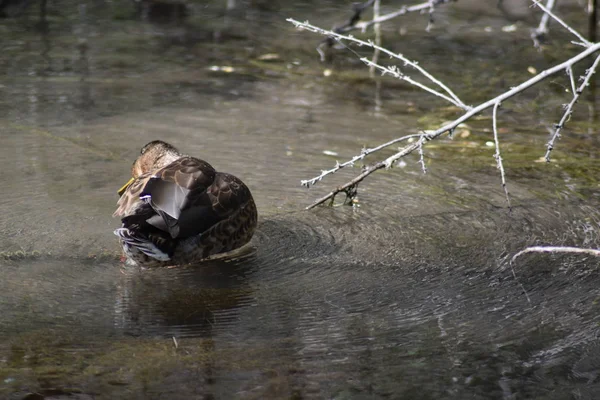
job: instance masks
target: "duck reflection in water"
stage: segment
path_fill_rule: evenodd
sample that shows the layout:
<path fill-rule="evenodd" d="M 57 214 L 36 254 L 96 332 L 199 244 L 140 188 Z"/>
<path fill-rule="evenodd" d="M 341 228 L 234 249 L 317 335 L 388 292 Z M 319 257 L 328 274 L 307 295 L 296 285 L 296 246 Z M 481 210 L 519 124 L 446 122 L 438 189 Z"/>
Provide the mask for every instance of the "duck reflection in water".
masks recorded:
<path fill-rule="evenodd" d="M 160 268 L 143 271 L 124 269 L 118 286 L 115 307 L 115 327 L 127 334 L 135 336 L 196 337 L 210 337 L 215 326 L 225 326 L 236 320 L 239 311 L 250 304 L 253 297 L 253 289 L 248 283 L 254 267 L 254 254 L 248 254 L 238 259 L 228 259 L 208 260 L 200 269 L 193 266 L 173 269 Z"/>

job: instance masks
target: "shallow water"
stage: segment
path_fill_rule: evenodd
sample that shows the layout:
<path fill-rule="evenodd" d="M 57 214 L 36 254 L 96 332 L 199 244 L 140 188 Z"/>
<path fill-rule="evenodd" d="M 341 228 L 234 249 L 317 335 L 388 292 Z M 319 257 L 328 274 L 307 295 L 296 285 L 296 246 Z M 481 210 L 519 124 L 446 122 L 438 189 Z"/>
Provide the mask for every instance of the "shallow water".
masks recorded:
<path fill-rule="evenodd" d="M 369 147 L 403 134 L 433 128 L 458 114 L 443 103 L 388 78 L 377 87 L 350 53 L 338 52 L 329 64 L 319 64 L 314 48 L 321 39 L 295 30 L 284 21 L 288 16 L 330 26 L 347 13 L 347 5 L 325 1 L 317 14 L 312 2 L 270 8 L 253 4 L 226 14 L 220 1 L 195 5 L 187 22 L 173 26 L 131 18 L 132 9 L 111 3 L 66 3 L 62 10 L 50 8 L 48 32 L 40 33 L 34 9 L 20 17 L 1 21 L 0 78 L 0 160 L 4 175 L 0 209 L 0 398 L 146 399 L 233 398 L 256 399 L 431 399 L 598 398 L 600 362 L 598 346 L 598 259 L 579 255 L 525 255 L 509 266 L 511 255 L 532 244 L 599 247 L 600 226 L 596 123 L 587 114 L 594 108 L 582 100 L 549 165 L 537 162 L 548 139 L 547 128 L 559 119 L 565 81 L 557 79 L 504 104 L 498 119 L 513 211 L 508 211 L 493 156 L 490 118 L 484 115 L 450 138 L 433 141 L 424 150 L 429 173 L 423 175 L 417 157 L 408 157 L 404 167 L 376 173 L 359 186 L 358 206 L 303 210 L 315 199 L 357 174 L 358 168 L 344 170 L 308 190 L 298 183 Z M 252 190 L 260 212 L 259 227 L 250 247 L 233 259 L 209 261 L 200 266 L 140 271 L 126 268 L 119 262 L 119 247 L 112 232 L 119 222 L 111 218 L 119 188 L 128 178 L 130 165 L 142 145 L 159 137 L 243 179 Z M 527 66 L 542 69 L 554 63 L 551 42 L 547 53 L 532 52 L 527 25 L 520 21 L 514 34 L 497 33 L 510 22 L 498 10 L 490 13 L 466 6 L 439 14 L 436 35 L 423 33 L 424 20 L 402 20 L 409 48 L 394 40 L 390 45 L 414 57 L 475 103 L 528 78 Z M 517 53 L 508 58 L 500 49 L 511 44 Z M 386 38 L 397 38 L 397 27 L 387 26 Z M 470 20 L 469 30 L 456 22 Z"/>

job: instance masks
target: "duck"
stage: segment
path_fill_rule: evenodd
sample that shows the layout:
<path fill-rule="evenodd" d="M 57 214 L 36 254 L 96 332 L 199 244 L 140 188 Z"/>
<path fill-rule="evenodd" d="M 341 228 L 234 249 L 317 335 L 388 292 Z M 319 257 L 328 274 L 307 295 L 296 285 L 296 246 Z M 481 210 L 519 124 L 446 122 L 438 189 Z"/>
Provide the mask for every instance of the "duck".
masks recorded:
<path fill-rule="evenodd" d="M 175 146 L 160 140 L 155 140 L 143 146 L 131 169 L 131 179 L 118 190 L 119 199 L 113 217 L 120 217 L 122 226 L 114 231 L 122 246 L 125 264 L 147 268 L 176 266 L 195 263 L 219 254 L 226 253 L 244 246 L 251 240 L 257 225 L 257 209 L 249 188 L 236 176 L 222 172 L 218 172 L 205 160 L 182 154 Z"/>

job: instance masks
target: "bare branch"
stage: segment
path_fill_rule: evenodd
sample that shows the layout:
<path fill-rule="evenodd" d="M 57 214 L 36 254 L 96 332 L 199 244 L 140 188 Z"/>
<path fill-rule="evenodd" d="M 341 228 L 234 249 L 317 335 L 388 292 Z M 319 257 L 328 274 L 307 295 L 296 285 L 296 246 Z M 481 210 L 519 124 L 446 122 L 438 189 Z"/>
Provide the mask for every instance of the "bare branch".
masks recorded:
<path fill-rule="evenodd" d="M 368 67 L 380 70 L 383 77 L 387 74 L 391 75 L 399 79 L 399 80 L 403 80 L 432 94 L 436 96 L 440 97 L 449 102 L 450 102 L 460 108 L 467 109 L 469 108 L 452 98 L 445 95 L 419 82 L 404 74 L 395 66 L 388 67 L 377 64 L 373 62 L 365 57 L 359 59 L 364 62 Z"/>
<path fill-rule="evenodd" d="M 405 64 L 415 69 L 445 92 L 439 91 L 408 77 L 395 66 L 382 66 L 364 57 L 360 60 L 372 68 L 380 70 L 383 75 L 389 74 L 406 81 L 426 91 L 444 99 L 464 109 L 464 114 L 452 121 L 425 135 L 408 135 L 394 139 L 371 149 L 363 150 L 360 154 L 341 164 L 337 161 L 335 167 L 329 170 L 322 171 L 317 177 L 301 181 L 302 185 L 309 187 L 323 179 L 324 177 L 358 161 L 364 159 L 367 155 L 396 143 L 419 136 L 419 141 L 404 148 L 386 159 L 366 167 L 362 173 L 344 185 L 334 190 L 308 207 L 313 207 L 335 197 L 340 191 L 356 190 L 357 184 L 372 173 L 380 169 L 393 167 L 395 161 L 417 150 L 419 151 L 421 167 L 426 172 L 422 148 L 425 140 L 432 140 L 447 132 L 451 134 L 457 126 L 474 116 L 493 106 L 493 128 L 496 150 L 494 155 L 501 177 L 503 187 L 509 208 L 511 207 L 503 162 L 500 152 L 497 125 L 497 110 L 502 102 L 531 87 L 560 71 L 566 71 L 569 76 L 571 88 L 574 92 L 573 100 L 566 106 L 566 110 L 548 145 L 546 156 L 547 161 L 556 139 L 560 136 L 560 131 L 571 114 L 573 107 L 584 88 L 588 85 L 592 75 L 600 62 L 600 55 L 594 62 L 591 68 L 587 72 L 580 87 L 576 88 L 572 70 L 573 65 L 600 50 L 600 43 L 591 43 L 587 41 L 577 32 L 552 13 L 549 8 L 553 7 L 554 1 L 548 0 L 546 8 L 537 0 L 532 0 L 536 6 L 540 7 L 548 16 L 553 18 L 578 38 L 586 48 L 575 56 L 538 74 L 517 86 L 475 107 L 466 106 L 450 89 L 422 68 L 416 62 L 408 60 L 401 54 L 396 54 L 369 41 L 364 41 L 351 36 L 325 30 L 307 23 L 302 23 L 292 19 L 287 20 L 299 28 L 326 35 L 338 41 L 349 41 L 362 46 L 368 46 L 401 61 Z M 433 0 L 419 5 L 420 10 L 431 9 L 435 4 L 447 2 L 444 0 Z M 539 29 L 544 29 L 547 24 L 547 20 L 543 23 Z M 404 7 L 397 14 L 408 8 Z M 377 22 L 382 22 L 383 15 Z"/>
<path fill-rule="evenodd" d="M 502 185 L 508 205 L 509 211 L 512 209 L 508 190 L 505 177 L 505 173 L 504 169 L 503 162 L 500 152 L 500 148 L 498 136 L 497 123 L 497 110 L 500 106 L 500 101 L 494 105 L 493 110 L 493 121 L 492 119 L 493 127 L 493 131 L 496 150 L 494 157 L 496 159 L 497 167 L 500 170 Z"/>
<path fill-rule="evenodd" d="M 584 248 L 561 246 L 532 246 L 520 251 L 513 256 L 509 262 L 509 263 L 514 279 L 518 281 L 513 265 L 516 259 L 521 256 L 525 254 L 532 253 L 550 253 L 554 254 L 558 253 L 575 254 L 584 254 L 591 255 L 596 257 L 600 257 L 600 249 Z M 530 298 L 524 286 L 519 282 L 519 286 L 520 285 L 526 297 L 528 302 L 531 303 Z"/>
<path fill-rule="evenodd" d="M 446 92 L 449 97 L 451 97 L 458 106 L 466 110 L 470 109 L 470 107 L 464 104 L 452 90 L 421 67 L 415 62 L 408 59 L 401 54 L 393 52 L 375 44 L 370 41 L 365 41 L 352 37 L 354 36 L 340 34 L 335 32 L 323 29 L 312 25 L 307 22 L 300 22 L 290 18 L 286 19 L 298 28 L 325 35 L 330 36 L 338 40 L 346 40 L 356 43 L 360 46 L 365 46 L 376 49 L 392 58 L 395 58 L 402 61 L 406 65 L 410 66 L 415 69 L 428 79 Z M 410 82 L 407 78 L 402 78 L 408 82 Z M 385 69 L 385 67 L 379 66 L 381 68 Z M 369 65 L 364 59 L 363 61 Z"/>
<path fill-rule="evenodd" d="M 555 125 L 555 130 L 550 141 L 548 143 L 546 153 L 544 157 L 548 163 L 550 160 L 550 154 L 553 150 L 555 141 L 560 137 L 560 133 L 567 121 L 571 116 L 573 107 L 578 100 L 585 87 L 588 86 L 591 77 L 595 72 L 600 60 L 600 56 L 598 56 L 591 67 L 587 71 L 582 83 L 573 93 L 573 97 L 570 103 L 566 107 L 563 115 L 558 124 Z M 567 72 L 570 77 L 572 87 L 576 86 L 575 85 L 572 70 L 568 67 Z"/>
<path fill-rule="evenodd" d="M 543 10 L 545 14 L 549 15 L 551 17 L 566 29 L 578 38 L 580 42 L 575 44 L 580 44 L 585 47 L 593 45 L 574 29 L 565 23 L 564 21 L 554 14 L 553 14 L 551 10 L 545 6 L 541 4 L 539 0 L 532 0 L 533 3 L 538 7 Z"/>
<path fill-rule="evenodd" d="M 566 71 L 570 81 L 571 89 L 571 93 L 576 93 L 576 85 L 574 75 L 572 68 L 567 68 Z"/>
<path fill-rule="evenodd" d="M 425 141 L 426 140 L 424 135 L 422 135 L 420 140 L 419 141 L 419 145 L 418 149 L 419 155 L 419 162 L 420 162 L 423 174 L 427 174 L 427 169 L 424 158 L 423 145 Z"/>
<path fill-rule="evenodd" d="M 408 135 L 398 138 L 392 140 L 376 147 L 368 149 L 363 149 L 359 155 L 355 156 L 351 159 L 343 163 L 336 162 L 336 166 L 330 170 L 326 170 L 322 171 L 320 175 L 310 179 L 301 181 L 302 186 L 310 187 L 320 181 L 326 176 L 332 174 L 345 167 L 354 165 L 354 163 L 363 159 L 370 154 L 397 143 L 407 140 L 421 137 L 423 134 L 411 134 L 413 135 Z"/>
<path fill-rule="evenodd" d="M 429 30 L 432 19 L 432 15 L 437 5 L 451 2 L 456 0 L 431 0 L 411 6 L 403 6 L 397 11 L 380 16 L 378 8 L 379 7 L 378 0 L 369 0 L 364 3 L 355 3 L 353 7 L 353 14 L 345 24 L 335 27 L 331 30 L 336 33 L 341 34 L 358 29 L 365 33 L 369 27 L 373 25 L 377 26 L 381 23 L 412 12 L 423 12 L 429 8 L 430 20 L 426 29 Z M 332 37 L 327 37 L 317 48 L 323 62 L 325 59 L 325 51 L 321 48 L 325 45 L 329 47 L 333 46 L 334 42 Z M 359 22 L 364 11 L 370 6 L 374 7 L 373 19 L 371 21 Z"/>
<path fill-rule="evenodd" d="M 340 192 L 344 192 L 349 189 L 355 187 L 363 180 L 372 173 L 383 168 L 390 168 L 394 161 L 406 155 L 411 153 L 421 145 L 421 140 L 408 146 L 401 151 L 387 159 L 366 167 L 362 173 L 345 184 L 337 188 L 325 196 L 317 200 L 305 209 L 311 209 L 329 200 L 333 201 L 334 197 Z"/>
<path fill-rule="evenodd" d="M 403 6 L 397 11 L 380 16 L 375 10 L 376 7 L 375 0 L 370 0 L 364 3 L 356 3 L 353 7 L 353 14 L 345 24 L 332 28 L 333 32 L 341 34 L 349 32 L 358 29 L 365 33 L 370 26 L 379 24 L 390 20 L 399 16 L 414 12 L 423 12 L 429 9 L 430 15 L 437 5 L 447 3 L 454 0 L 431 0 L 410 6 Z M 364 11 L 373 4 L 374 8 L 374 13 L 372 21 L 359 22 Z M 324 53 L 321 48 L 323 45 L 332 46 L 333 42 L 332 38 L 326 38 L 317 49 L 321 56 L 322 61 L 324 58 Z"/>
<path fill-rule="evenodd" d="M 508 99 L 554 74 L 572 67 L 573 65 L 600 50 L 600 43 L 597 43 L 566 61 L 542 72 L 519 85 L 504 93 L 473 108 L 455 120 L 450 122 L 434 131 L 428 132 L 426 138 L 430 140 L 434 139 L 446 132 L 452 132 L 459 125 L 474 116 L 498 103 Z M 319 181 L 325 176 L 335 172 L 340 169 L 362 159 L 367 155 L 387 147 L 398 142 L 406 140 L 412 137 L 421 137 L 417 134 L 415 135 L 409 135 L 394 139 L 376 147 L 364 151 L 350 160 L 341 164 L 337 163 L 335 167 L 330 170 L 324 171 L 318 176 L 309 180 L 305 180 L 301 181 L 302 185 L 309 186 L 314 184 Z M 404 149 L 392 157 L 398 156 L 399 158 L 409 153 L 418 148 L 418 145 L 406 153 Z"/>

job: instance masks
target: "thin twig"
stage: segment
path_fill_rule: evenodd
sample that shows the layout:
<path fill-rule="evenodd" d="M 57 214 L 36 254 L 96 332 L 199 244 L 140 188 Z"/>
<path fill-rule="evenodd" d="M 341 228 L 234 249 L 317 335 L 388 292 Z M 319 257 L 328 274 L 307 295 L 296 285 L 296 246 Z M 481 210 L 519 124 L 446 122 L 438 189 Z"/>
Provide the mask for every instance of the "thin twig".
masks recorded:
<path fill-rule="evenodd" d="M 509 262 L 509 263 L 514 279 L 518 281 L 513 265 L 516 259 L 521 256 L 525 254 L 532 253 L 559 253 L 582 254 L 586 254 L 591 255 L 596 257 L 600 257 L 600 249 L 584 248 L 561 246 L 532 246 L 520 251 L 513 256 Z M 519 284 L 523 290 L 529 303 L 531 303 L 529 296 L 523 285 L 519 281 Z"/>
<path fill-rule="evenodd" d="M 329 170 L 323 170 L 320 175 L 307 180 L 302 180 L 301 183 L 302 186 L 310 187 L 320 181 L 326 176 L 332 174 L 345 167 L 349 166 L 353 166 L 358 161 L 362 160 L 370 154 L 392 145 L 403 141 L 421 137 L 423 134 L 412 134 L 397 138 L 376 147 L 367 149 L 363 149 L 359 155 L 355 156 L 351 159 L 343 163 L 336 163 L 335 167 Z"/>
<path fill-rule="evenodd" d="M 568 75 L 571 87 L 571 93 L 575 93 L 577 89 L 576 88 L 576 84 L 573 71 L 570 67 L 566 69 L 567 75 Z"/>
<path fill-rule="evenodd" d="M 422 135 L 419 141 L 418 154 L 419 152 L 419 162 L 420 162 L 423 174 L 427 174 L 427 169 L 424 158 L 423 146 L 426 139 L 425 135 Z"/>
<path fill-rule="evenodd" d="M 421 145 L 420 140 L 418 142 L 411 144 L 396 154 L 384 160 L 369 166 L 367 166 L 363 172 L 345 184 L 335 189 L 325 196 L 317 200 L 305 209 L 311 209 L 329 200 L 333 200 L 336 195 L 341 192 L 345 192 L 348 188 L 354 187 L 372 173 L 380 169 L 386 168 L 390 168 L 393 163 L 398 159 L 406 155 L 411 153 Z"/>
<path fill-rule="evenodd" d="M 512 209 L 508 190 L 505 177 L 505 172 L 503 164 L 503 160 L 500 153 L 500 145 L 498 137 L 497 120 L 497 111 L 501 103 L 497 101 L 493 108 L 493 117 L 492 121 L 494 138 L 496 150 L 494 157 L 496 159 L 497 167 L 500 171 L 502 185 L 508 205 L 509 211 L 513 210 Z"/>
<path fill-rule="evenodd" d="M 396 66 L 392 66 L 388 67 L 373 63 L 372 61 L 365 57 L 359 59 L 371 68 L 377 69 L 381 71 L 382 77 L 388 74 L 393 76 L 400 80 L 403 80 L 409 83 L 445 100 L 450 102 L 460 108 L 469 109 L 464 104 L 429 87 L 421 83 L 402 73 Z"/>
<path fill-rule="evenodd" d="M 27 133 L 31 133 L 48 138 L 54 141 L 67 143 L 96 156 L 108 160 L 117 160 L 122 159 L 110 151 L 97 148 L 89 144 L 81 143 L 76 140 L 54 134 L 48 130 L 40 129 L 26 125 L 10 123 L 9 122 L 8 127 Z"/>
<path fill-rule="evenodd" d="M 517 258 L 524 254 L 531 253 L 562 253 L 585 254 L 600 257 L 600 249 L 584 248 L 573 247 L 553 246 L 533 246 L 520 251 L 513 256 L 510 261 L 511 265 Z"/>
<path fill-rule="evenodd" d="M 570 103 L 565 107 L 565 111 L 558 124 L 555 125 L 555 130 L 550 141 L 548 143 L 546 153 L 544 157 L 548 163 L 550 160 L 550 154 L 553 150 L 555 141 L 560 137 L 560 133 L 567 121 L 571 116 L 573 107 L 578 100 L 585 87 L 589 84 L 591 77 L 595 72 L 600 60 L 600 56 L 598 56 L 592 65 L 587 71 L 582 83 L 573 93 L 573 97 Z M 570 68 L 566 70 L 570 77 L 572 86 L 574 86 L 573 75 L 572 71 Z"/>
<path fill-rule="evenodd" d="M 287 21 L 292 23 L 298 28 L 304 29 L 313 32 L 333 37 L 337 40 L 344 40 L 351 41 L 358 44 L 360 46 L 365 46 L 380 50 L 382 53 L 386 54 L 392 58 L 395 58 L 401 61 L 406 65 L 410 66 L 415 69 L 432 82 L 442 89 L 462 108 L 467 110 L 471 108 L 464 104 L 452 90 L 421 67 L 415 62 L 408 59 L 401 54 L 393 52 L 380 46 L 375 45 L 372 41 L 364 41 L 353 37 L 353 36 L 341 34 L 314 26 L 307 22 L 300 22 L 288 17 Z"/>
<path fill-rule="evenodd" d="M 541 4 L 539 0 L 532 0 L 533 3 L 556 21 L 580 40 L 580 42 L 575 44 L 580 44 L 585 47 L 589 47 L 593 44 L 587 40 L 579 33 L 574 29 L 565 23 L 564 21 L 554 14 L 553 14 L 551 10 Z"/>

